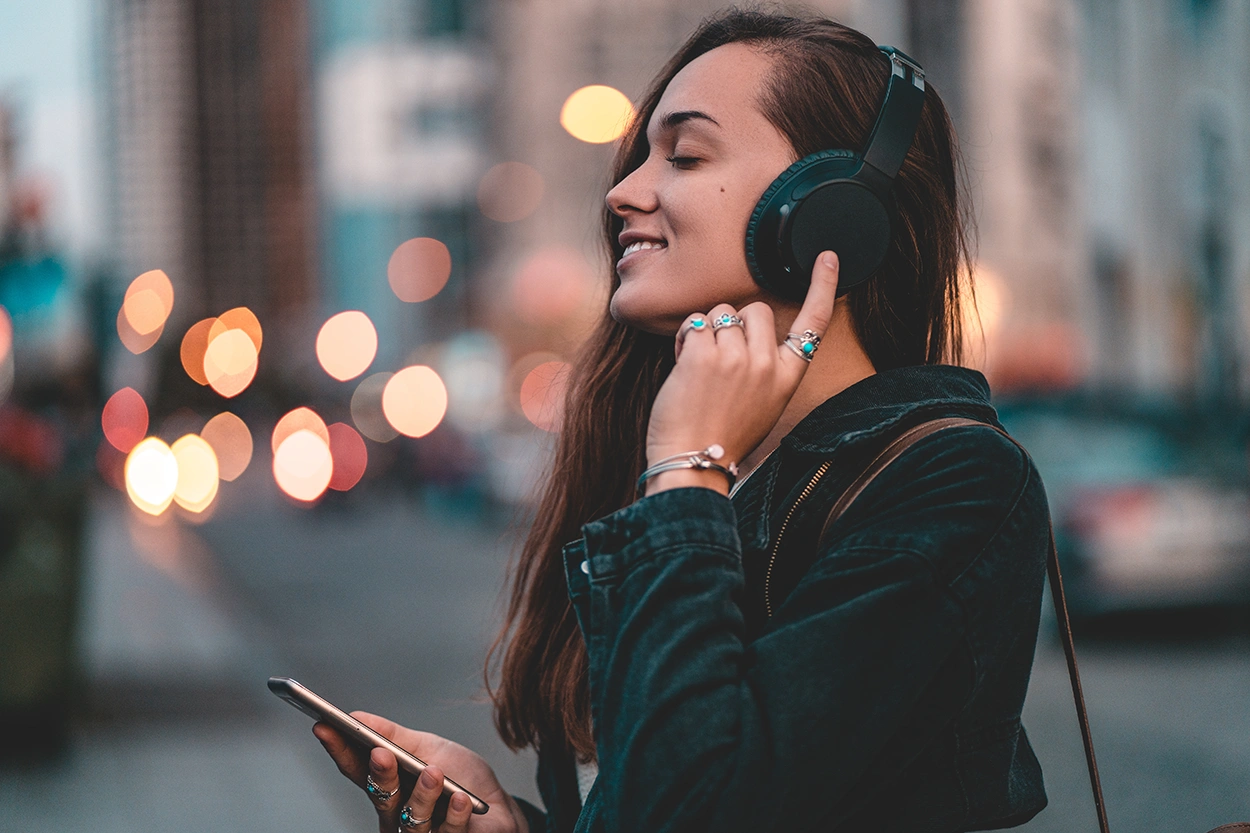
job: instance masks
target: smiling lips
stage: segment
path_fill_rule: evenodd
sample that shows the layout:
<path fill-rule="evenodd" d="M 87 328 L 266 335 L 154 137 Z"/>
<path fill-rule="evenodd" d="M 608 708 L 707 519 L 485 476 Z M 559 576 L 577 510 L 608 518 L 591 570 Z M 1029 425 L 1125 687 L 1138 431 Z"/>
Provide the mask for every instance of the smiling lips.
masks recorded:
<path fill-rule="evenodd" d="M 666 243 L 647 240 L 636 240 L 625 247 L 622 256 L 618 262 L 618 268 L 628 260 L 633 255 L 642 251 L 666 249 Z"/>

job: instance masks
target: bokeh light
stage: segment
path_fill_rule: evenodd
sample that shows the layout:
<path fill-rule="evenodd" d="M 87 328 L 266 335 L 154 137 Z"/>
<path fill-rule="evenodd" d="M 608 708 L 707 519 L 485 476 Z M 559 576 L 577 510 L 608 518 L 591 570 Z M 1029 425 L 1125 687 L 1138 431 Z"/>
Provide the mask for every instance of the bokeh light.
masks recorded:
<path fill-rule="evenodd" d="M 399 433 L 412 437 L 420 437 L 432 431 L 442 421 L 447 409 L 447 389 L 439 376 L 432 368 L 422 365 L 414 365 L 398 371 L 386 384 L 382 398 L 382 408 L 387 420 Z"/>
<path fill-rule="evenodd" d="M 193 513 L 201 513 L 210 506 L 218 492 L 219 472 L 218 460 L 211 445 L 200 436 L 193 434 L 186 434 L 173 443 L 171 450 L 177 463 L 177 476 L 174 497 L 179 506 Z"/>
<path fill-rule="evenodd" d="M 302 430 L 310 431 L 319 437 L 328 445 L 331 439 L 325 423 L 319 415 L 307 407 L 301 407 L 288 412 L 278 421 L 273 430 L 271 441 L 271 447 L 275 453 L 284 441 L 295 432 Z"/>
<path fill-rule="evenodd" d="M 504 391 L 506 368 L 506 354 L 498 339 L 489 332 L 477 330 L 468 330 L 458 334 L 446 343 L 440 363 L 434 366 L 440 369 L 447 388 L 449 400 L 447 418 L 457 428 L 468 433 L 480 433 L 497 427 L 505 416 Z"/>
<path fill-rule="evenodd" d="M 353 310 L 336 314 L 325 322 L 319 332 L 316 342 L 316 354 L 321 365 L 330 376 L 339 381 L 346 381 L 356 377 L 368 369 L 376 355 L 378 342 L 376 329 L 367 315 L 361 311 Z"/>
<path fill-rule="evenodd" d="M 243 329 L 229 329 L 211 337 L 204 359 L 204 372 L 210 386 L 223 397 L 232 398 L 246 389 L 256 375 L 258 361 L 257 350 L 251 337 Z"/>
<path fill-rule="evenodd" d="M 261 350 L 263 338 L 263 332 L 259 321 L 253 312 L 245 307 L 239 307 L 228 310 L 218 317 L 209 329 L 208 339 L 210 343 L 219 335 L 229 330 L 243 330 L 253 343 L 257 354 Z"/>
<path fill-rule="evenodd" d="M 446 284 L 450 276 L 451 268 L 450 252 L 445 244 L 432 238 L 421 237 L 408 240 L 396 248 L 388 262 L 387 273 L 388 281 L 394 293 L 400 300 L 413 303 L 427 300 L 437 294 Z"/>
<path fill-rule="evenodd" d="M 0 306 L 0 363 L 5 362 L 10 356 L 13 344 L 13 329 L 12 320 L 7 310 L 2 306 Z"/>
<path fill-rule="evenodd" d="M 560 122 L 564 129 L 577 139 L 589 143 L 599 144 L 613 141 L 626 131 L 635 114 L 633 106 L 625 95 L 613 87 L 601 85 L 590 85 L 576 90 L 566 100 L 560 112 Z"/>
<path fill-rule="evenodd" d="M 140 336 L 148 336 L 161 330 L 172 311 L 174 300 L 174 289 L 168 277 L 162 270 L 151 270 L 136 277 L 129 285 L 124 298 L 121 314 L 133 332 Z"/>
<path fill-rule="evenodd" d="M 141 354 L 156 344 L 163 332 L 163 324 L 147 334 L 141 334 L 134 329 L 126 316 L 126 312 L 124 306 L 118 313 L 116 325 L 119 338 L 126 349 L 135 354 Z"/>
<path fill-rule="evenodd" d="M 245 471 L 250 463 L 253 452 L 253 438 L 245 422 L 235 414 L 225 411 L 215 416 L 205 425 L 200 434 L 212 447 L 217 457 L 220 479 L 228 482 L 233 481 Z"/>
<path fill-rule="evenodd" d="M 540 326 L 550 325 L 566 319 L 585 302 L 593 277 L 590 265 L 580 253 L 570 247 L 555 246 L 539 250 L 526 260 L 516 274 L 511 286 L 511 310 L 524 322 Z"/>
<path fill-rule="evenodd" d="M 396 438 L 399 434 L 386 419 L 382 406 L 382 398 L 385 387 L 394 374 L 387 372 L 380 372 L 367 377 L 358 384 L 351 400 L 352 421 L 361 434 L 374 441 L 384 443 Z"/>
<path fill-rule="evenodd" d="M 136 507 L 149 514 L 158 515 L 172 503 L 178 483 L 178 462 L 171 448 L 159 438 L 149 437 L 136 444 L 127 457 L 124 474 L 127 493 Z"/>
<path fill-rule="evenodd" d="M 525 375 L 520 388 L 520 406 L 527 419 L 538 428 L 550 432 L 558 431 L 562 415 L 565 390 L 570 369 L 569 365 L 562 361 L 544 361 L 531 369 Z"/>
<path fill-rule="evenodd" d="M 327 488 L 339 491 L 348 491 L 358 483 L 366 471 L 368 458 L 365 442 L 357 431 L 347 424 L 339 422 L 328 426 L 330 451 L 333 463 L 333 472 Z"/>
<path fill-rule="evenodd" d="M 333 463 L 328 443 L 320 435 L 302 428 L 286 437 L 276 451 L 273 461 L 273 469 L 275 480 L 283 492 L 300 501 L 311 502 L 320 497 L 328 486 L 333 474 Z"/>
<path fill-rule="evenodd" d="M 183 367 L 188 376 L 200 385 L 207 386 L 209 381 L 204 368 L 204 359 L 208 347 L 210 330 L 216 322 L 217 318 L 208 318 L 197 322 L 190 327 L 184 335 L 180 347 L 180 356 Z"/>
<path fill-rule="evenodd" d="M 523 163 L 508 160 L 489 169 L 480 181 L 477 193 L 478 205 L 483 214 L 489 218 L 501 222 L 515 222 L 532 214 L 538 208 L 544 193 L 544 180 L 537 170 Z"/>
<path fill-rule="evenodd" d="M 108 442 L 120 452 L 128 453 L 146 436 L 149 423 L 149 412 L 143 397 L 132 388 L 126 387 L 117 391 L 107 400 L 102 411 L 101 421 L 104 434 Z"/>

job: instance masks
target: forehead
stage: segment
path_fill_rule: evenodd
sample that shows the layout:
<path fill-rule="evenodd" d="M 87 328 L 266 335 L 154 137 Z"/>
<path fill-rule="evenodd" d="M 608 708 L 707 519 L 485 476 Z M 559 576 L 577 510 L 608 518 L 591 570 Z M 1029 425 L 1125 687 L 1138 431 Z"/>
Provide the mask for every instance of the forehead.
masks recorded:
<path fill-rule="evenodd" d="M 757 106 L 764 81 L 772 67 L 772 61 L 760 51 L 741 43 L 733 43 L 718 47 L 696 58 L 678 72 L 666 87 L 648 125 L 648 135 L 654 139 L 660 129 L 660 120 L 668 113 L 692 110 L 708 113 L 727 132 L 748 134 L 771 127 Z M 700 120 L 685 121 L 685 125 L 696 125 L 716 128 Z"/>

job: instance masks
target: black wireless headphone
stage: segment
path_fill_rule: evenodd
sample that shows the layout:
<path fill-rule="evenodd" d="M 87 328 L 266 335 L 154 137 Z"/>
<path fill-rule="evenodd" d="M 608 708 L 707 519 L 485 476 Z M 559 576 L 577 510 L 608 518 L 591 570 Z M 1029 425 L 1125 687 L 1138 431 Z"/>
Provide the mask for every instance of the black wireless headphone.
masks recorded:
<path fill-rule="evenodd" d="M 913 59 L 893 47 L 880 46 L 891 62 L 892 71 L 878 116 L 863 153 L 842 149 L 821 150 L 798 161 L 778 176 L 760 198 L 750 218 L 746 235 L 746 259 L 753 277 L 762 288 L 784 298 L 801 302 L 806 295 L 815 261 L 822 251 L 832 250 L 839 255 L 839 295 L 870 278 L 884 260 L 892 235 L 892 220 L 895 210 L 891 187 L 915 136 L 924 100 L 924 71 Z"/>

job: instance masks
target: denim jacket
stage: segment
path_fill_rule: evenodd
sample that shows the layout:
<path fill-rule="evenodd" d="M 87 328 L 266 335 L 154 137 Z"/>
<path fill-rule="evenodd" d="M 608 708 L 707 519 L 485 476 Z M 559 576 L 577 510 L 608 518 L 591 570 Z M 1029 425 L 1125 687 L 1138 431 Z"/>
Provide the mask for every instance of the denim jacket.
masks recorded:
<path fill-rule="evenodd" d="M 731 499 L 709 488 L 685 487 L 656 493 L 582 527 L 583 537 L 563 547 L 569 594 L 585 639 L 599 775 L 582 807 L 570 753 L 540 749 L 537 783 L 548 812 L 525 805 L 532 831 L 861 831 L 913 833 L 991 829 L 1022 824 L 1046 806 L 1041 771 L 1020 721 L 1037 635 L 1048 545 L 1048 510 L 1043 485 L 1029 458 L 989 426 L 948 428 L 917 443 L 872 482 L 817 546 L 816 535 L 833 503 L 876 453 L 910 426 L 936 417 L 963 416 L 998 425 L 983 375 L 953 366 L 914 366 L 878 373 L 828 399 L 805 417 Z M 831 468 L 789 519 L 770 582 L 773 616 L 767 616 L 762 590 L 774 536 L 812 474 L 827 459 Z"/>

